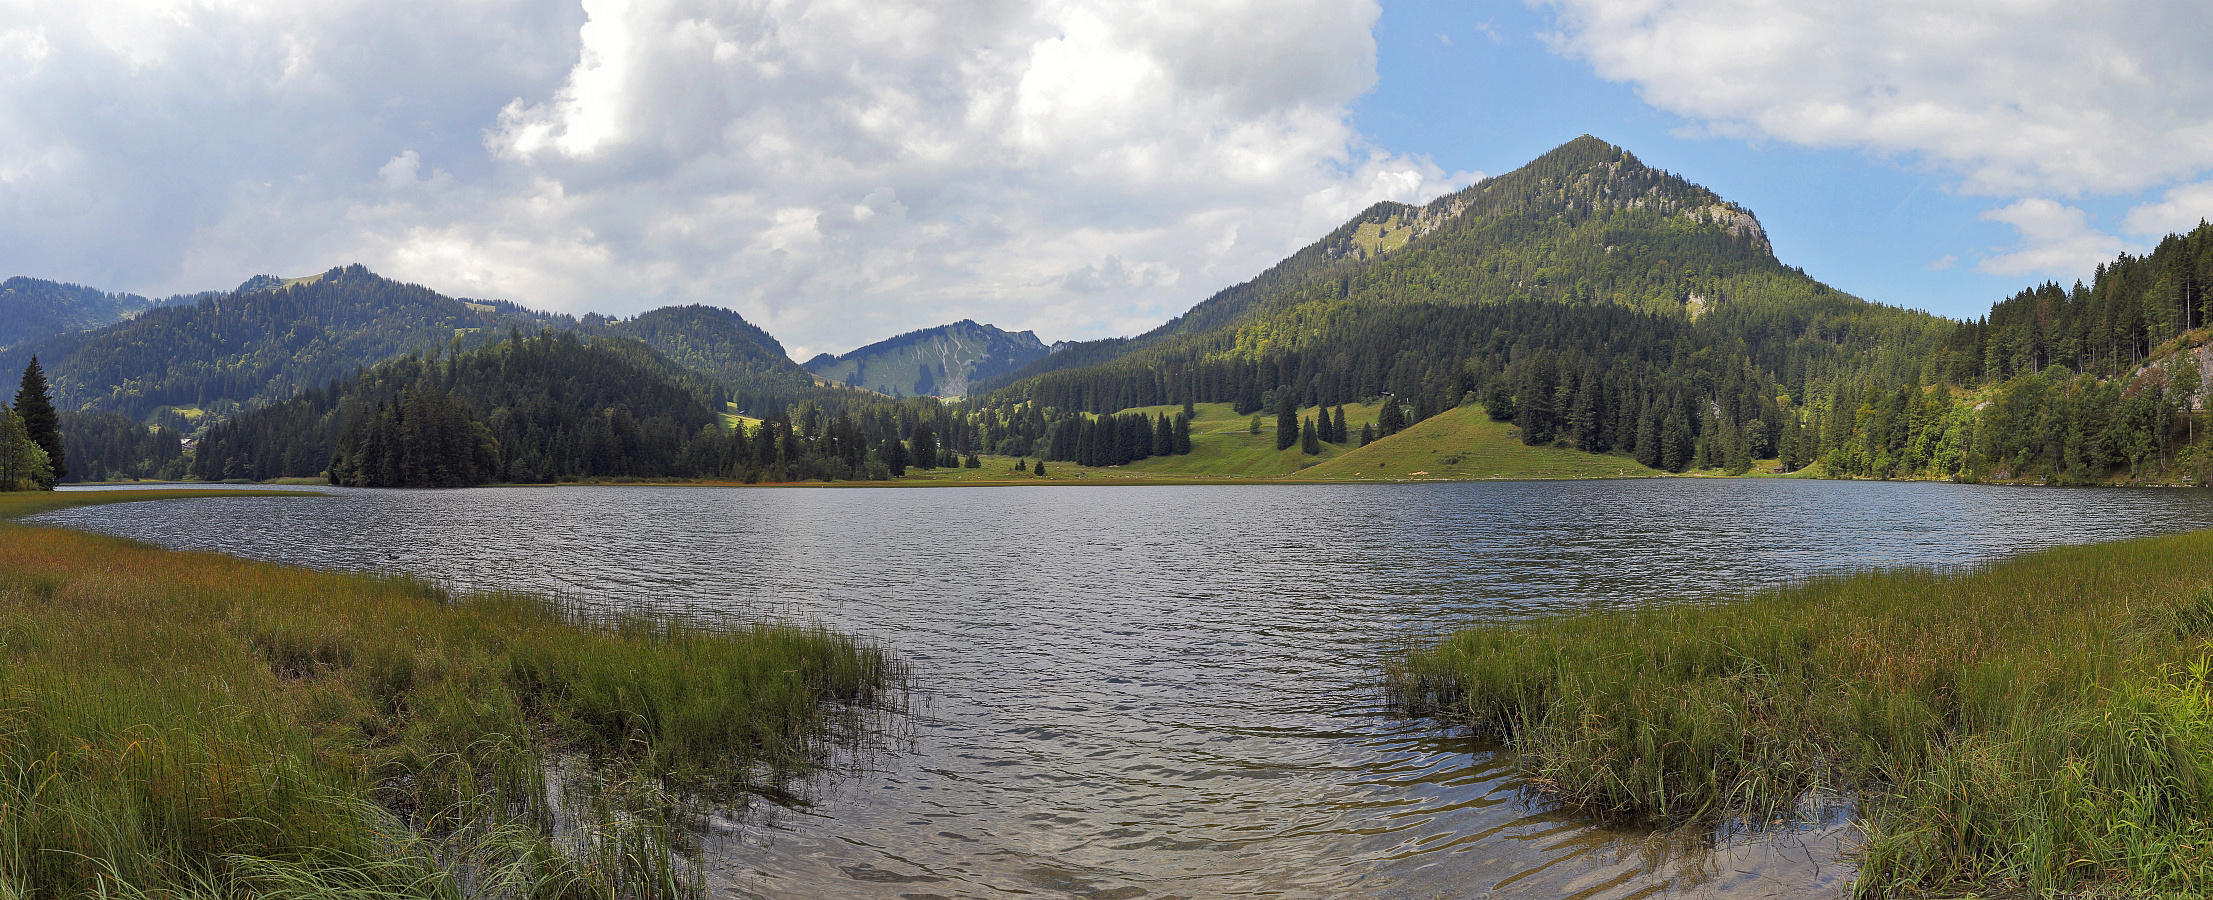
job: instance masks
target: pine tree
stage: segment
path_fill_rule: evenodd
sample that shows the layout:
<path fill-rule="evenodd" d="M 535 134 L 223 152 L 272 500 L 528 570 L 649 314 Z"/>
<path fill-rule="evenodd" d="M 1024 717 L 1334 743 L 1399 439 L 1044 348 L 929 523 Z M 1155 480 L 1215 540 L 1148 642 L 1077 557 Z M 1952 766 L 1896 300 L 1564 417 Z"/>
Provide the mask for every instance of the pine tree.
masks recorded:
<path fill-rule="evenodd" d="M 1360 435 L 1359 446 L 1364 447 L 1372 443 L 1376 439 L 1372 423 L 1363 423 L 1362 429 Z"/>
<path fill-rule="evenodd" d="M 1183 402 L 1182 411 L 1183 416 L 1186 420 L 1195 419 L 1197 415 L 1194 402 L 1188 399 Z"/>
<path fill-rule="evenodd" d="M 1319 454 L 1321 449 L 1318 431 L 1314 418 L 1309 417 L 1304 420 L 1302 425 L 1300 441 L 1302 453 L 1309 455 Z"/>
<path fill-rule="evenodd" d="M 1174 422 L 1174 433 L 1175 447 L 1173 452 L 1177 455 L 1189 454 L 1192 449 L 1190 430 L 1191 417 L 1187 415 L 1179 415 Z"/>
<path fill-rule="evenodd" d="M 1042 477 L 1046 475 L 1046 468 L 1044 464 L 1044 460 L 1042 458 L 1036 462 L 1033 472 L 1034 476 Z"/>
<path fill-rule="evenodd" d="M 13 404 L 13 411 L 22 422 L 26 437 L 47 453 L 49 474 L 45 483 L 48 488 L 68 475 L 58 416 L 52 404 L 44 374 L 37 357 L 33 356 L 23 373 Z"/>
<path fill-rule="evenodd" d="M 1280 450 L 1287 449 L 1299 440 L 1299 419 L 1297 415 L 1296 401 L 1288 390 L 1280 395 L 1278 402 L 1276 429 L 1276 448 Z"/>
<path fill-rule="evenodd" d="M 1334 410 L 1334 421 L 1331 427 L 1331 443 L 1341 445 L 1346 443 L 1349 438 L 1345 409 L 1340 403 Z"/>

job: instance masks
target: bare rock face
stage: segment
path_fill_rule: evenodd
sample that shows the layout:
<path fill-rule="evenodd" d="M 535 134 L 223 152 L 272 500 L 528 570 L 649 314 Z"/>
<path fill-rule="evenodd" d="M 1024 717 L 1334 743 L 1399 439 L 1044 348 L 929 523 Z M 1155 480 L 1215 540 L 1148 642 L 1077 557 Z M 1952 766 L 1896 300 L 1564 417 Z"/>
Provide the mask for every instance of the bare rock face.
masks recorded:
<path fill-rule="evenodd" d="M 1762 226 L 1751 212 L 1733 204 L 1718 204 L 1687 211 L 1686 215 L 1702 223 L 1720 225 L 1726 228 L 1732 237 L 1742 238 L 1748 236 L 1764 252 L 1772 254 L 1772 248 Z"/>

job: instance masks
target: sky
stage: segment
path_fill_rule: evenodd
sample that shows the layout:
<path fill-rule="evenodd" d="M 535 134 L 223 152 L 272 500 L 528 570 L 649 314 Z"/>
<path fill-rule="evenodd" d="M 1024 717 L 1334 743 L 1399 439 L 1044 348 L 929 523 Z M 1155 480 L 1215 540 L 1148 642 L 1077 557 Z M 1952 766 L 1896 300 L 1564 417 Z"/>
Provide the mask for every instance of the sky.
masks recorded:
<path fill-rule="evenodd" d="M 1421 203 L 1590 133 L 1747 206 L 1759 216 L 1783 261 L 1866 299 L 1968 318 L 2027 285 L 2088 278 L 2096 265 L 2213 216 L 2213 57 L 2195 46 L 2213 27 L 2203 0 L 1578 0 L 1431 3 L 1388 0 L 334 0 L 308 4 L 270 0 L 0 0 L 0 271 L 157 296 L 231 287 L 255 274 L 304 275 L 352 262 L 456 296 L 508 299 L 542 309 L 627 315 L 678 302 L 728 306 L 778 336 L 797 359 L 967 317 L 1056 341 L 1139 333 L 1267 267 L 1379 199 Z"/>

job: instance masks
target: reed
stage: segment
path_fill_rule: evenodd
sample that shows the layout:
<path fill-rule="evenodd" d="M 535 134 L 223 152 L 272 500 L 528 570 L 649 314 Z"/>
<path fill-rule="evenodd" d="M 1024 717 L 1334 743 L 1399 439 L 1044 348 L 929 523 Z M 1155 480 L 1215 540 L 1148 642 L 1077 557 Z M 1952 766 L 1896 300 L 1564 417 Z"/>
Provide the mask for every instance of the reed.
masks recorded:
<path fill-rule="evenodd" d="M 1439 717 L 1506 740 L 1534 784 L 1564 802 L 1615 818 L 1677 823 L 1774 814 L 1818 787 L 1856 793 L 1868 836 L 1855 889 L 1863 897 L 2092 892 L 2102 896 L 2200 895 L 2213 889 L 2213 702 L 2206 645 L 2213 629 L 2213 532 L 2042 551 L 1957 572 L 1893 571 L 1823 578 L 1742 598 L 1571 613 L 1461 631 L 1409 654 L 1388 673 L 1389 694 L 1404 712 Z"/>
<path fill-rule="evenodd" d="M 880 649 L 816 628 L 593 616 L 571 603 L 520 594 L 455 595 L 413 579 L 318 572 L 209 554 L 173 552 L 107 537 L 0 522 L 0 897 L 446 896 L 529 897 L 692 896 L 702 888 L 688 839 L 696 811 L 805 773 L 861 728 L 865 711 L 896 703 L 903 676 Z M 0 495 L 0 517 L 53 506 L 55 494 L 27 500 Z"/>

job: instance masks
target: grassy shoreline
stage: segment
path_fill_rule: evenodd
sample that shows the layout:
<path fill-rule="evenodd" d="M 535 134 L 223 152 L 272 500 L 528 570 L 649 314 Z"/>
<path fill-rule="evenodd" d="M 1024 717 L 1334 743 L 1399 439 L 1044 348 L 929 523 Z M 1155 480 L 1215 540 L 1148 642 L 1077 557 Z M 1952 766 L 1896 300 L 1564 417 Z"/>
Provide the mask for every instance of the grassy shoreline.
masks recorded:
<path fill-rule="evenodd" d="M 325 895 L 454 897 L 479 892 L 553 897 L 692 896 L 700 889 L 686 822 L 700 809 L 775 790 L 864 729 L 865 710 L 895 703 L 901 674 L 882 651 L 840 634 L 784 625 L 715 626 L 641 617 L 606 619 L 544 597 L 516 594 L 452 595 L 415 579 L 314 571 L 211 554 L 169 551 L 117 538 L 0 522 L 0 897 Z M 256 493 L 229 491 L 0 494 L 0 521 L 71 505 Z"/>
<path fill-rule="evenodd" d="M 1857 792 L 1868 837 L 1855 890 L 1859 896 L 2203 896 L 2213 883 L 2213 531 L 2047 550 L 1951 573 L 1893 571 L 1824 578 L 1743 598 L 1564 614 L 1523 623 L 1466 629 L 1409 654 L 1387 676 L 1392 700 L 1405 712 L 1432 716 L 1505 739 L 1534 785 L 1569 805 L 1634 821 L 1693 822 L 1782 810 L 1815 787 Z"/>

